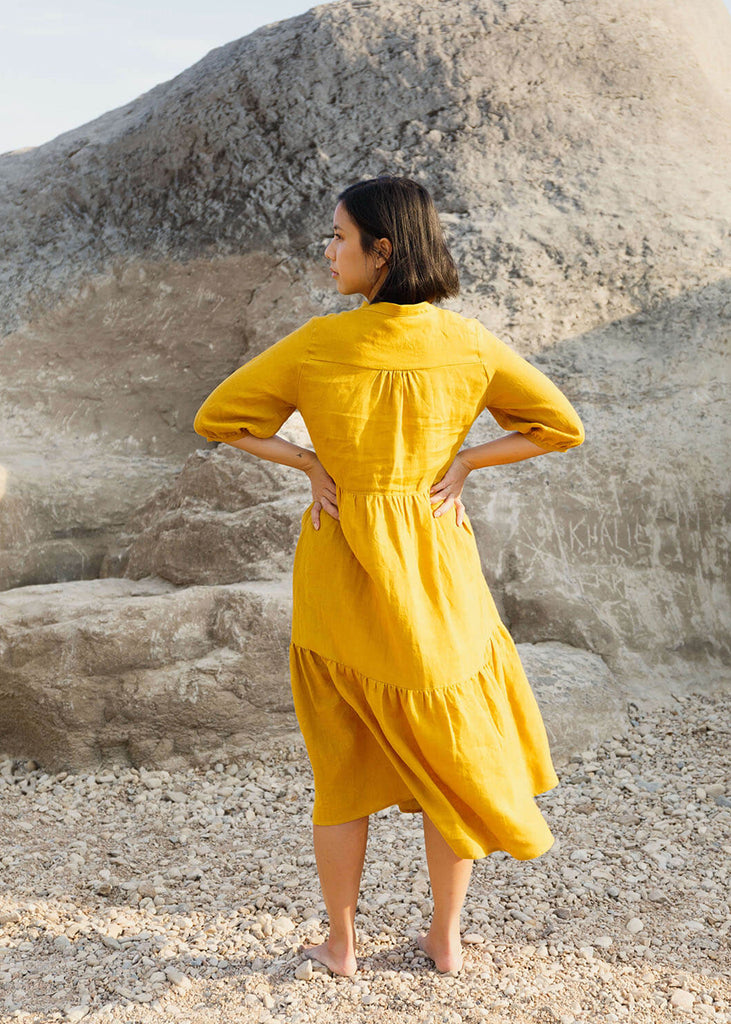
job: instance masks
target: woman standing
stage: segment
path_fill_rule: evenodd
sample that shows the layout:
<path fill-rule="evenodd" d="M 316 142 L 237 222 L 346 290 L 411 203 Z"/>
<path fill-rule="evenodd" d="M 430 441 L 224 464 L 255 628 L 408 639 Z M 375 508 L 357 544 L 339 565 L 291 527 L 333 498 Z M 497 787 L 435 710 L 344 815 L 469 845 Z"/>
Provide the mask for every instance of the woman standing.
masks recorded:
<path fill-rule="evenodd" d="M 469 472 L 578 446 L 585 439 L 581 420 L 568 400 L 549 379 L 476 321 L 433 304 L 458 292 L 458 277 L 428 190 L 406 177 L 383 176 L 353 184 L 339 195 L 326 256 L 340 294 L 365 296 L 358 309 L 313 318 L 235 371 L 206 399 L 194 422 L 198 434 L 308 473 L 314 499 L 304 512 L 294 560 L 292 629 L 289 656 L 295 708 L 316 780 L 313 819 L 316 860 L 330 927 L 328 941 L 305 952 L 341 975 L 356 973 L 355 916 L 370 814 L 397 803 L 402 811 L 421 812 L 434 907 L 430 929 L 418 942 L 441 972 L 461 968 L 460 916 L 474 860 L 501 849 L 522 860 L 548 851 L 554 839 L 533 798 L 558 784 L 541 716 L 511 637 L 500 618 L 487 585 L 461 493 Z M 486 408 L 509 434 L 484 444 L 459 450 L 474 420 Z M 287 442 L 275 433 L 296 408 L 301 412 L 315 451 Z"/>

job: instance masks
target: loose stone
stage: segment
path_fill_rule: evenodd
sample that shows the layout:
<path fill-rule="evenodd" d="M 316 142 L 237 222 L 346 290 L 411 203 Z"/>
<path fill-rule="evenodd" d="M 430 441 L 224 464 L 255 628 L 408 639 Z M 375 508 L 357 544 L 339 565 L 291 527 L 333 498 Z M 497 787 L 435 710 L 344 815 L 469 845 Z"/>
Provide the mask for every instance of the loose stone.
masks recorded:
<path fill-rule="evenodd" d="M 294 975 L 297 980 L 311 980 L 313 976 L 313 964 L 311 959 L 307 959 L 299 964 L 295 970 Z"/>
<path fill-rule="evenodd" d="M 693 993 L 683 989 L 674 989 L 670 997 L 670 1005 L 683 1010 L 692 1010 L 695 1000 Z"/>

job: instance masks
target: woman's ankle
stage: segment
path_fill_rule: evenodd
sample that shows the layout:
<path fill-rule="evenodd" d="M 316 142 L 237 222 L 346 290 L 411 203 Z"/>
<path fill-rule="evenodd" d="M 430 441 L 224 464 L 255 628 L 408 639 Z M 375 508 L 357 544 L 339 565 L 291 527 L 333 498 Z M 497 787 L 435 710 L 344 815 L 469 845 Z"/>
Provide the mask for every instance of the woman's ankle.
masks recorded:
<path fill-rule="evenodd" d="M 453 936 L 447 937 L 427 933 L 427 937 L 431 945 L 436 949 L 453 952 L 460 950 L 462 947 L 461 937 L 454 938 Z"/>
<path fill-rule="evenodd" d="M 331 929 L 330 929 L 326 943 L 331 950 L 339 955 L 355 955 L 357 941 L 355 932 L 345 932 Z"/>
<path fill-rule="evenodd" d="M 445 925 L 439 922 L 432 921 L 427 933 L 427 937 L 436 947 L 444 949 L 452 948 L 455 949 L 461 948 L 461 931 L 459 925 Z"/>
<path fill-rule="evenodd" d="M 440 972 L 450 973 L 460 971 L 464 963 L 464 958 L 460 939 L 456 944 L 453 935 L 443 940 L 428 934 L 418 936 L 417 943 L 424 953 L 434 961 L 435 965 Z"/>

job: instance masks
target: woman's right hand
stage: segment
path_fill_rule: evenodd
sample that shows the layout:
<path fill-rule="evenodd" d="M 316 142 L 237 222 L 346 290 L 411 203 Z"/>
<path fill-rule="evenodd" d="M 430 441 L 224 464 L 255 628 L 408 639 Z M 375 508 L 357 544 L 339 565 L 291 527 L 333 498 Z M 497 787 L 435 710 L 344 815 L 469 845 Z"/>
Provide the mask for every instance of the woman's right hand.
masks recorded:
<path fill-rule="evenodd" d="M 465 508 L 461 498 L 461 494 L 465 480 L 471 469 L 463 457 L 461 452 L 458 452 L 453 461 L 442 478 L 430 488 L 430 500 L 432 504 L 442 501 L 439 508 L 433 513 L 434 517 L 439 517 L 453 505 L 456 513 L 456 525 L 461 526 L 464 518 Z"/>
<path fill-rule="evenodd" d="M 320 526 L 320 513 L 322 509 L 335 519 L 339 519 L 339 512 L 337 506 L 336 487 L 335 482 L 315 456 L 305 470 L 310 480 L 312 490 L 313 504 L 311 511 L 312 522 L 317 531 Z"/>

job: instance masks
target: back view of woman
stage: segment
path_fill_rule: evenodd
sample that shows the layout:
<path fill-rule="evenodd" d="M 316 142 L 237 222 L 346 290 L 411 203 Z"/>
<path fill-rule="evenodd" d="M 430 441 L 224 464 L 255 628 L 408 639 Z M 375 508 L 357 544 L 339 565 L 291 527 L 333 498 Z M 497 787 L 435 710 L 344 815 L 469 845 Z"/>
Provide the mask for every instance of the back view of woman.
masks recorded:
<path fill-rule="evenodd" d="M 522 860 L 538 857 L 549 849 L 554 839 L 533 798 L 558 784 L 541 716 L 515 647 L 489 592 L 460 492 L 470 471 L 576 447 L 585 439 L 581 421 L 568 400 L 548 378 L 477 322 L 433 304 L 458 292 L 458 277 L 427 189 L 408 178 L 385 176 L 350 185 L 337 199 L 332 239 L 325 252 L 340 294 L 365 296 L 358 309 L 315 317 L 234 372 L 209 397 L 196 415 L 195 430 L 210 440 L 228 443 L 265 459 L 302 469 L 311 481 L 313 501 L 304 512 L 294 560 L 292 633 L 289 654 L 294 705 L 315 776 L 314 840 L 317 865 L 330 925 L 328 941 L 305 952 L 339 974 L 352 975 L 357 968 L 354 922 L 370 814 L 392 805 L 421 814 L 435 911 L 429 931 L 418 943 L 441 971 L 458 971 L 462 962 L 459 920 L 474 860 L 501 849 Z M 486 408 L 509 434 L 485 444 L 459 450 L 474 420 Z M 276 437 L 276 432 L 296 408 L 309 430 L 314 452 Z"/>

